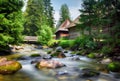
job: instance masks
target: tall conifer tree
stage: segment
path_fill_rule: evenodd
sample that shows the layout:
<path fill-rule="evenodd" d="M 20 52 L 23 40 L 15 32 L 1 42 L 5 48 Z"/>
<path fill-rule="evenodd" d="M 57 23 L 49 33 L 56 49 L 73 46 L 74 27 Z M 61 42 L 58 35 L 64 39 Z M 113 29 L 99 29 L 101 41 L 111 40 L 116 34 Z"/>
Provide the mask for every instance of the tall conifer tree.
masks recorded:
<path fill-rule="evenodd" d="M 1 51 L 2 47 L 5 47 L 9 45 L 7 44 L 18 44 L 22 39 L 23 23 L 23 18 L 21 9 L 23 6 L 23 1 L 21 0 L 0 0 L 0 49 Z"/>
<path fill-rule="evenodd" d="M 60 18 L 58 22 L 58 26 L 60 26 L 60 24 L 62 24 L 66 19 L 71 20 L 70 15 L 69 9 L 67 5 L 68 4 L 64 4 L 61 6 L 60 13 Z"/>
<path fill-rule="evenodd" d="M 31 36 L 36 36 L 36 32 L 39 30 L 41 30 L 41 26 L 44 24 L 50 26 L 48 27 L 53 27 L 53 23 L 54 25 L 53 20 L 53 7 L 51 5 L 50 0 L 29 0 L 28 3 L 27 8 L 25 14 L 26 21 L 24 25 L 25 29 L 24 34 Z"/>

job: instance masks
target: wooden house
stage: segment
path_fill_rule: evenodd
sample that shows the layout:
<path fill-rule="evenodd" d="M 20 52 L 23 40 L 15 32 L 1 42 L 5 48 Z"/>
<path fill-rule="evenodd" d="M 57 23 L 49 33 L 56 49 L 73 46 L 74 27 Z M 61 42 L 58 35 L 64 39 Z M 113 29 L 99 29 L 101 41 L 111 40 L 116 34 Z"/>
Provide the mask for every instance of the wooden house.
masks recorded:
<path fill-rule="evenodd" d="M 67 28 L 70 23 L 70 21 L 68 19 L 64 21 L 58 28 L 55 33 L 56 37 L 56 39 L 65 38 L 63 37 L 68 37 L 69 35 L 68 28 L 67 30 L 66 26 Z"/>
<path fill-rule="evenodd" d="M 77 17 L 77 18 L 66 27 L 68 29 L 69 33 L 69 39 L 74 39 L 82 35 L 81 33 L 81 29 L 80 31 L 79 27 L 77 27 L 77 24 L 80 24 L 80 20 L 79 22 L 80 16 Z M 103 26 L 101 29 L 100 31 L 99 29 L 99 34 L 106 35 L 104 34 L 109 34 L 109 28 L 107 26 Z M 98 28 L 96 27 L 92 27 L 91 32 L 92 34 L 97 35 L 98 35 Z M 84 33 L 85 35 L 89 35 L 89 31 L 85 30 L 84 29 Z M 101 40 L 103 39 L 98 39 Z"/>
<path fill-rule="evenodd" d="M 76 37 L 80 36 L 80 31 L 77 27 L 76 24 L 79 24 L 79 20 L 80 16 L 77 17 L 77 18 L 66 27 L 68 29 L 69 33 L 69 38 L 71 39 L 75 39 Z"/>

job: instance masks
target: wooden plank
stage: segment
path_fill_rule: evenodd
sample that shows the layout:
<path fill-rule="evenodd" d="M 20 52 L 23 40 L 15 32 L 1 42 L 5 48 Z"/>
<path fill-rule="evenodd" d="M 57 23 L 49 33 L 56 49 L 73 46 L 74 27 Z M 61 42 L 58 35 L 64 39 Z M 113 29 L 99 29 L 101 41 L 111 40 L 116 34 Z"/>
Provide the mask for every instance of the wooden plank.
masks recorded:
<path fill-rule="evenodd" d="M 37 36 L 25 36 L 24 39 L 24 41 L 37 41 Z"/>

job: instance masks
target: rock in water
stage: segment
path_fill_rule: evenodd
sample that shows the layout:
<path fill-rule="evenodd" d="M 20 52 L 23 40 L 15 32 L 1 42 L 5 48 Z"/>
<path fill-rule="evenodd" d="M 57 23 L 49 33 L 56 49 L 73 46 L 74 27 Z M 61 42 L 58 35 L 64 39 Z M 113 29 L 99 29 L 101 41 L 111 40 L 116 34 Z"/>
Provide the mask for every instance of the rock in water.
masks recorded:
<path fill-rule="evenodd" d="M 54 52 L 50 55 L 53 57 L 64 58 L 67 56 L 62 52 Z"/>
<path fill-rule="evenodd" d="M 97 76 L 101 74 L 99 72 L 92 69 L 90 69 L 84 68 L 86 69 L 82 69 L 80 72 L 80 77 L 85 78 L 86 78 Z"/>
<path fill-rule="evenodd" d="M 7 58 L 0 58 L 0 74 L 11 74 L 16 72 L 23 67 L 21 65 L 19 62 L 15 61 L 8 61 Z"/>
<path fill-rule="evenodd" d="M 58 52 L 62 52 L 63 50 L 64 49 L 60 46 L 56 48 L 55 51 Z"/>
<path fill-rule="evenodd" d="M 104 64 L 108 64 L 112 62 L 113 61 L 109 58 L 106 58 L 102 60 L 101 63 Z"/>
<path fill-rule="evenodd" d="M 41 61 L 37 63 L 36 67 L 40 69 L 43 68 L 48 68 L 52 69 L 59 68 L 65 66 L 64 64 L 54 60 L 41 60 Z"/>

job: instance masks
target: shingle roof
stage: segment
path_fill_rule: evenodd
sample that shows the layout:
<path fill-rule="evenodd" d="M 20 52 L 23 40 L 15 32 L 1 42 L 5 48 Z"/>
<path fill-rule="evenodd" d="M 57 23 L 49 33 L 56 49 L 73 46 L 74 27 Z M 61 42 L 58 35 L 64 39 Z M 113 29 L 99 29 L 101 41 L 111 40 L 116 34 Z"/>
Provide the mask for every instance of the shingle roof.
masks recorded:
<path fill-rule="evenodd" d="M 55 33 L 59 31 L 68 31 L 68 29 L 66 29 L 66 26 L 67 28 L 70 23 L 70 22 L 67 18 L 59 27 Z"/>
<path fill-rule="evenodd" d="M 66 29 L 76 26 L 76 24 L 80 24 L 79 23 L 80 16 L 79 16 L 65 28 L 68 28 Z"/>

